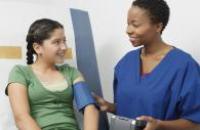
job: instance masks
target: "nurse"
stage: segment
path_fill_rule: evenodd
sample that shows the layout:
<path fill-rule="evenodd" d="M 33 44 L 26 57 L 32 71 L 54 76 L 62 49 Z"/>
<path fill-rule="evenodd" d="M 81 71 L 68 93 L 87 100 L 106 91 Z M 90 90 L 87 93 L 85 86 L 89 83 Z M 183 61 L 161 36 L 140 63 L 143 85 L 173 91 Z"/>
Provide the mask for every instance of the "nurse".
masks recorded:
<path fill-rule="evenodd" d="M 168 42 L 163 41 L 161 35 L 168 22 L 170 10 L 167 4 L 164 0 L 135 0 L 128 12 L 127 27 L 127 33 L 133 46 L 141 48 L 129 52 L 119 61 L 115 68 L 114 79 L 114 103 L 110 103 L 98 96 L 94 95 L 102 111 L 110 112 L 120 116 L 123 116 L 135 119 L 144 120 L 148 122 L 145 130 L 194 130 L 199 129 L 200 117 L 200 69 L 198 64 L 191 56 L 191 55 L 173 46 Z"/>

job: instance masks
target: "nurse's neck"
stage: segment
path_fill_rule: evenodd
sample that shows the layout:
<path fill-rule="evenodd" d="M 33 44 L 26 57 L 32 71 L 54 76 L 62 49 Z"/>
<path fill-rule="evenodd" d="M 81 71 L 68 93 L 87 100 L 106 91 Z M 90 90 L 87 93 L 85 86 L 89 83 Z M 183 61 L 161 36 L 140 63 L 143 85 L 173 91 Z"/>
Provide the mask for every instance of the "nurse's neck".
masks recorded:
<path fill-rule="evenodd" d="M 144 56 L 148 56 L 160 54 L 163 50 L 165 50 L 170 47 L 172 47 L 161 40 L 163 39 L 159 39 L 154 41 L 153 41 L 150 43 L 146 43 L 142 49 L 142 53 Z"/>

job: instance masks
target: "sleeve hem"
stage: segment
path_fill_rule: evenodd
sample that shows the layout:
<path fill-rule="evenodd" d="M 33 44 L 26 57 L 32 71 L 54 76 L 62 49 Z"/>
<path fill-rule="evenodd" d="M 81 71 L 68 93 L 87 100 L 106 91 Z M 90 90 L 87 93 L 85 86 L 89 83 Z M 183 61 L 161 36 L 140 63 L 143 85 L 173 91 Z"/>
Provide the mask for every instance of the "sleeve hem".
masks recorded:
<path fill-rule="evenodd" d="M 9 81 L 5 89 L 5 93 L 8 97 L 9 96 L 8 93 L 8 88 L 10 84 L 15 83 L 22 84 L 20 85 L 26 86 L 26 84 L 19 82 L 15 81 L 11 81 L 10 83 Z"/>

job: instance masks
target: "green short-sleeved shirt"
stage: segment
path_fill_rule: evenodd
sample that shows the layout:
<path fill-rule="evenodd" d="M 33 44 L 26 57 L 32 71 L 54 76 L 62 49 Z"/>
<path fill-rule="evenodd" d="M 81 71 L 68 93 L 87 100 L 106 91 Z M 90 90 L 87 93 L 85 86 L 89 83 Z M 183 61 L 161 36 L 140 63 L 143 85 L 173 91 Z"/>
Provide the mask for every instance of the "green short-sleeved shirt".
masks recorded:
<path fill-rule="evenodd" d="M 18 65 L 14 66 L 9 75 L 8 85 L 10 83 L 18 83 L 22 84 L 27 87 L 29 102 L 32 116 L 43 130 L 52 130 L 52 128 L 58 128 L 64 130 L 79 130 L 77 121 L 76 120 L 73 107 L 73 98 L 74 96 L 72 87 L 73 83 L 73 81 L 79 77 L 81 75 L 78 70 L 65 64 L 61 66 L 57 67 L 58 69 L 63 75 L 67 81 L 69 87 L 68 87 L 62 91 L 59 91 L 53 92 L 45 88 L 33 72 L 30 66 L 26 66 Z"/>

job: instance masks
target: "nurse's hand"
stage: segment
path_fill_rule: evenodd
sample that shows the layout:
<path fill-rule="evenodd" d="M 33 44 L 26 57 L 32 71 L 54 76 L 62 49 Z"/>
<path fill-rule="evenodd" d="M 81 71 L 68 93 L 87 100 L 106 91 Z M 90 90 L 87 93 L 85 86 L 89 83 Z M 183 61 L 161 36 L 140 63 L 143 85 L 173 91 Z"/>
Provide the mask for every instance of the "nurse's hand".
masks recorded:
<path fill-rule="evenodd" d="M 147 124 L 144 130 L 158 130 L 159 128 L 160 120 L 154 118 L 149 116 L 141 116 L 136 119 L 141 120 L 143 120 L 147 122 Z"/>
<path fill-rule="evenodd" d="M 92 94 L 96 101 L 101 111 L 114 113 L 115 111 L 115 105 L 114 104 L 107 101 L 101 97 L 97 95 L 94 93 L 92 93 Z"/>

